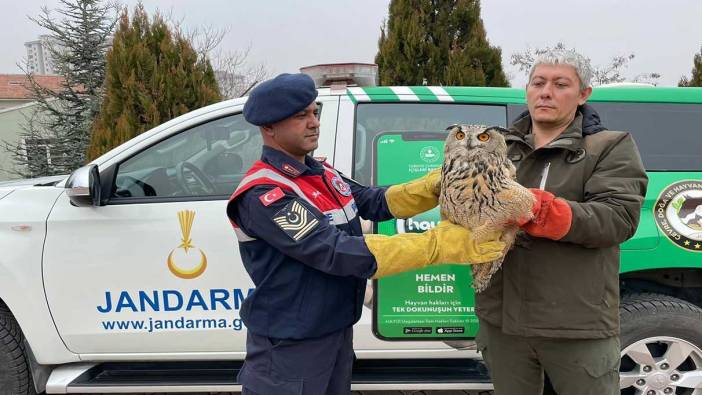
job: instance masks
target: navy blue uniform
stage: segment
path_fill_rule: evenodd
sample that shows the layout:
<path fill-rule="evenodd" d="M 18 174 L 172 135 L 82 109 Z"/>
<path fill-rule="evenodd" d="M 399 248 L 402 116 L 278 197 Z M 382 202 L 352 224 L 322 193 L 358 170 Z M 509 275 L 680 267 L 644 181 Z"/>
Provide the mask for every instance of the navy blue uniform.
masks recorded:
<path fill-rule="evenodd" d="M 281 152 L 264 145 L 261 160 L 254 165 L 232 196 L 227 211 L 237 233 L 242 260 L 256 287 L 243 303 L 241 316 L 248 329 L 247 359 L 239 380 L 249 389 L 263 394 L 280 392 L 281 381 L 290 384 L 289 378 L 309 377 L 305 393 L 335 393 L 320 370 L 330 373 L 331 377 L 349 376 L 352 359 L 352 325 L 360 319 L 367 279 L 376 271 L 376 261 L 363 240 L 359 216 L 376 222 L 392 218 L 384 197 L 385 189 L 365 187 L 345 179 L 334 170 L 309 157 L 304 165 Z M 306 368 L 282 370 L 286 355 L 299 361 L 296 366 Z M 343 372 L 331 373 L 337 363 Z"/>

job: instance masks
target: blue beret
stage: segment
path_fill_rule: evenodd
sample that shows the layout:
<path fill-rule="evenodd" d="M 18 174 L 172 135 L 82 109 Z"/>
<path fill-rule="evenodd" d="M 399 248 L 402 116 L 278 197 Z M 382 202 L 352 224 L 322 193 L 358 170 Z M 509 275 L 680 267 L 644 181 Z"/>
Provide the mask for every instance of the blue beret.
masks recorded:
<path fill-rule="evenodd" d="M 317 92 L 313 79 L 305 74 L 299 73 L 297 74 L 281 74 L 256 86 L 251 92 L 243 110 L 244 118 L 250 123 L 258 126 L 267 125 L 283 120 L 303 110 L 317 98 Z"/>

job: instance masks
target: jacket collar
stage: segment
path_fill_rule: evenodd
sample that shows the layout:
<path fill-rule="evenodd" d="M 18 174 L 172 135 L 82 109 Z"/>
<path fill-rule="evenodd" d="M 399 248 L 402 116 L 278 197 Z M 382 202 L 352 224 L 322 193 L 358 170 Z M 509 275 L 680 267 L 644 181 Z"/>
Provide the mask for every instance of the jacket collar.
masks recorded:
<path fill-rule="evenodd" d="M 263 144 L 261 156 L 261 161 L 272 166 L 281 172 L 292 178 L 295 178 L 306 173 L 318 174 L 322 171 L 323 173 L 323 166 L 315 159 L 309 156 L 305 156 L 305 162 L 304 164 L 291 157 L 285 153 Z"/>
<path fill-rule="evenodd" d="M 581 112 L 577 111 L 574 119 L 568 127 L 557 137 L 543 148 L 562 148 L 571 151 L 575 151 L 581 148 L 583 133 L 583 116 Z M 509 130 L 509 134 L 504 137 L 508 141 L 519 141 L 525 143 L 533 149 L 534 145 L 533 135 L 531 131 L 531 118 L 527 112 L 527 115 L 518 119 Z"/>
<path fill-rule="evenodd" d="M 596 110 L 591 106 L 586 103 L 578 107 L 577 111 L 581 113 L 583 117 L 582 128 L 582 135 L 584 136 L 597 133 L 608 129 L 602 125 L 600 117 Z M 512 121 L 513 124 L 524 118 L 529 118 L 529 114 L 528 110 L 525 110 Z"/>

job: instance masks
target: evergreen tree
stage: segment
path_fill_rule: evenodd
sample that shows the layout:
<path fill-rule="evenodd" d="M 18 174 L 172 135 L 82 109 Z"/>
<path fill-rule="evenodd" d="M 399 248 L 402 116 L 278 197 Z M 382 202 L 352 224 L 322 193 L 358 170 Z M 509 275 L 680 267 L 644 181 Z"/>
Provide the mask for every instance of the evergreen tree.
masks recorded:
<path fill-rule="evenodd" d="M 692 71 L 692 75 L 690 79 L 685 76 L 682 77 L 678 85 L 681 87 L 702 87 L 702 47 L 700 52 L 694 55 L 694 65 Z"/>
<path fill-rule="evenodd" d="M 100 113 L 95 122 L 88 156 L 92 159 L 151 128 L 187 112 L 221 100 L 220 94 L 211 65 L 206 57 L 198 55 L 187 38 L 177 31 L 173 31 L 158 13 L 151 20 L 140 3 L 135 8 L 131 21 L 126 9 L 121 15 L 111 48 L 107 55 L 107 67 L 105 83 L 105 96 Z"/>
<path fill-rule="evenodd" d="M 15 169 L 7 171 L 23 177 L 31 177 L 69 173 L 84 164 L 86 150 L 89 143 L 92 124 L 100 108 L 105 70 L 105 55 L 110 45 L 109 41 L 117 20 L 117 7 L 102 0 L 59 0 L 62 7 L 54 11 L 60 15 L 60 20 L 55 19 L 50 10 L 44 7 L 40 16 L 31 20 L 49 31 L 45 46 L 54 62 L 54 69 L 63 81 L 61 89 L 53 90 L 41 85 L 37 77 L 25 69 L 32 97 L 38 104 L 35 110 L 25 120 L 19 143 L 4 143 L 4 148 L 12 154 Z"/>
<path fill-rule="evenodd" d="M 480 15 L 480 0 L 392 0 L 389 9 L 389 17 L 386 24 L 382 27 L 378 53 L 375 60 L 379 67 L 379 79 L 381 85 L 460 85 L 483 86 L 509 86 L 508 82 L 502 68 L 501 59 L 501 51 L 499 47 L 490 46 Z"/>

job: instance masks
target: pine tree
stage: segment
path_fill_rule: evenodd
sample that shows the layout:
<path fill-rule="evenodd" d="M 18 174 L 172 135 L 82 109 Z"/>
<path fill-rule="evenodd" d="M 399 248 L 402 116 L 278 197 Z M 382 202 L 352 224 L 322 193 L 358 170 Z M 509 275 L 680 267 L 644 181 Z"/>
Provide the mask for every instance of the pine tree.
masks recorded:
<path fill-rule="evenodd" d="M 221 100 L 214 73 L 206 57 L 198 55 L 189 41 L 177 31 L 172 31 L 167 22 L 157 13 L 152 19 L 146 13 L 142 4 L 135 7 L 131 21 L 127 9 L 122 12 L 114 38 L 112 47 L 107 55 L 107 73 L 105 81 L 105 96 L 100 113 L 94 125 L 88 156 L 92 159 L 151 128 L 187 112 Z"/>
<path fill-rule="evenodd" d="M 690 79 L 685 76 L 682 77 L 678 85 L 681 87 L 702 87 L 702 47 L 700 52 L 694 55 L 694 65 L 692 71 L 692 75 Z"/>
<path fill-rule="evenodd" d="M 378 53 L 375 60 L 379 67 L 379 78 L 381 85 L 461 85 L 484 86 L 509 86 L 501 65 L 501 51 L 499 47 L 490 46 L 480 15 L 480 0 L 392 0 L 389 9 L 389 18 L 381 30 Z"/>
<path fill-rule="evenodd" d="M 4 148 L 12 154 L 15 168 L 7 171 L 25 177 L 31 177 L 69 173 L 85 163 L 85 154 L 89 142 L 92 124 L 100 108 L 105 70 L 105 56 L 110 44 L 109 40 L 117 20 L 117 8 L 113 3 L 97 0 L 59 0 L 62 7 L 54 11 L 60 15 L 60 20 L 55 19 L 51 10 L 44 7 L 39 17 L 30 19 L 50 32 L 45 46 L 54 62 L 54 69 L 63 81 L 60 90 L 52 90 L 40 85 L 37 77 L 28 71 L 29 67 L 24 67 L 33 100 L 37 102 L 36 110 L 26 117 L 19 143 L 4 142 Z"/>

